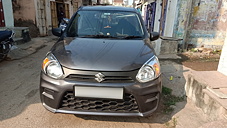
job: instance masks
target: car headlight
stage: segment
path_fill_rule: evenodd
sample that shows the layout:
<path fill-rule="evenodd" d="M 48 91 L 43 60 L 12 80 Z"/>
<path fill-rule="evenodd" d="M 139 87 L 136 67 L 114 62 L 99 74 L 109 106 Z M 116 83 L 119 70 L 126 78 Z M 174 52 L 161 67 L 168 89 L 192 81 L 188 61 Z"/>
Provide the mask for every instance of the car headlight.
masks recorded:
<path fill-rule="evenodd" d="M 63 73 L 62 68 L 60 64 L 53 54 L 49 53 L 48 53 L 46 57 L 43 61 L 42 68 L 44 72 L 44 73 L 53 78 L 57 79 L 63 76 Z"/>
<path fill-rule="evenodd" d="M 160 75 L 160 66 L 158 58 L 155 56 L 153 57 L 144 64 L 140 69 L 136 77 L 139 82 L 143 83 L 148 82 L 155 79 L 156 78 Z"/>

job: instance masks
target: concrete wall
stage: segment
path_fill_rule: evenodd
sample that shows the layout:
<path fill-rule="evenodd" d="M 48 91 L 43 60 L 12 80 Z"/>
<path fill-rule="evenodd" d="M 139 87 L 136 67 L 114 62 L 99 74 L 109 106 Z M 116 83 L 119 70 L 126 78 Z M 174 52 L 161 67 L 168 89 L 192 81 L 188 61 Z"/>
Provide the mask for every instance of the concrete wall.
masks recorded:
<path fill-rule="evenodd" d="M 2 0 L 3 7 L 4 11 L 5 27 L 14 27 L 14 22 L 13 11 L 12 4 L 11 0 Z"/>
<path fill-rule="evenodd" d="M 173 36 L 173 33 L 175 21 L 176 18 L 174 17 L 176 17 L 178 12 L 177 11 L 177 0 L 168 0 L 167 10 L 166 19 L 164 32 L 164 36 L 171 37 Z"/>
<path fill-rule="evenodd" d="M 154 29 L 155 32 L 159 32 L 160 26 L 160 20 L 161 16 L 162 6 L 160 5 L 162 2 L 162 0 L 157 0 L 156 3 L 157 3 L 156 6 L 156 12 L 155 16 Z M 159 39 L 155 41 L 155 45 L 154 49 L 157 55 L 161 54 L 160 53 L 161 47 L 161 39 Z"/>
<path fill-rule="evenodd" d="M 14 0 L 13 5 L 14 13 L 13 11 L 14 17 L 17 21 L 19 19 L 26 20 L 31 20 L 35 23 L 36 18 L 35 5 L 34 0 Z"/>
<path fill-rule="evenodd" d="M 201 78 L 201 74 L 195 71 L 191 71 L 188 75 L 185 76 L 186 81 L 185 86 L 186 96 L 199 108 L 204 112 L 204 118 L 208 118 L 210 121 L 223 120 L 223 119 L 225 120 L 227 115 L 227 111 L 226 108 L 219 102 L 224 102 L 222 101 L 224 100 L 220 101 L 221 99 L 216 98 L 216 96 L 209 91 L 207 89 L 209 83 L 207 83 L 206 78 Z M 212 126 L 211 128 L 213 128 Z"/>
<path fill-rule="evenodd" d="M 179 11 L 178 17 L 175 23 L 175 25 L 174 36 L 178 38 L 184 38 L 187 43 L 192 44 L 193 44 L 198 47 L 203 46 L 213 48 L 221 49 L 225 39 L 225 34 L 227 26 L 227 1 L 225 0 L 180 0 L 178 4 L 178 13 Z"/>
<path fill-rule="evenodd" d="M 227 19 L 227 1 L 223 0 L 201 0 L 201 3 L 197 0 L 194 4 L 193 9 L 193 17 L 192 15 L 193 20 L 191 23 L 192 30 L 189 32 L 188 39 L 189 43 L 193 43 L 197 41 L 197 46 L 205 45 L 208 47 L 214 45 L 223 45 L 225 38 L 225 34 L 227 26 L 226 17 Z"/>
<path fill-rule="evenodd" d="M 218 70 L 220 72 L 227 76 L 227 39 L 226 37 L 225 42 L 223 46 L 222 52 L 219 63 Z M 226 32 L 226 36 L 227 38 L 227 34 Z"/>
<path fill-rule="evenodd" d="M 177 4 L 178 4 L 176 0 L 169 0 L 168 3 L 167 7 L 167 11 L 166 13 L 167 13 L 166 17 L 165 21 L 166 19 L 164 33 L 163 37 L 164 36 L 173 37 L 174 30 L 175 20 L 178 15 L 177 10 Z M 162 10 L 162 5 L 161 7 L 162 0 L 156 0 L 156 10 L 154 26 L 154 30 L 155 32 L 159 32 L 160 28 L 160 22 Z M 156 44 L 154 49 L 155 49 L 156 54 L 159 55 L 161 51 L 161 46 L 162 40 L 160 39 L 156 41 L 155 40 L 155 45 Z M 148 0 L 148 3 L 155 1 L 153 0 Z"/>
<path fill-rule="evenodd" d="M 54 0 L 46 0 L 46 4 L 45 2 L 46 6 L 45 9 L 46 7 L 45 11 L 46 9 L 46 18 L 47 26 L 48 30 L 51 30 L 52 26 L 51 15 L 51 8 L 50 1 L 56 1 Z"/>
<path fill-rule="evenodd" d="M 156 9 L 155 20 L 154 27 L 154 31 L 159 32 L 160 26 L 160 21 L 159 21 L 161 17 L 162 6 L 160 5 L 162 2 L 162 0 L 158 0 L 156 1 L 157 5 L 156 3 Z"/>
<path fill-rule="evenodd" d="M 177 38 L 184 39 L 186 35 L 187 30 L 187 26 L 189 22 L 190 18 L 188 17 L 190 17 L 192 2 L 192 0 L 180 0 L 182 1 L 178 1 L 177 8 L 177 13 L 178 11 L 177 18 L 175 20 L 174 31 L 173 36 Z"/>
<path fill-rule="evenodd" d="M 100 3 L 103 4 L 113 4 L 113 0 L 100 0 Z"/>

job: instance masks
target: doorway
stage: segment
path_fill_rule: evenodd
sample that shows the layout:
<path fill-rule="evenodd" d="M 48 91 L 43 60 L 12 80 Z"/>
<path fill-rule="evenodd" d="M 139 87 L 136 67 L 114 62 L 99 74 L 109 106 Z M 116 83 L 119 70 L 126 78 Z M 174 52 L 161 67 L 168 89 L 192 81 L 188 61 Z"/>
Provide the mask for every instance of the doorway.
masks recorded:
<path fill-rule="evenodd" d="M 0 27 L 5 27 L 4 13 L 3 7 L 2 4 L 2 0 L 0 0 Z"/>
<path fill-rule="evenodd" d="M 155 20 L 156 8 L 156 2 L 153 2 L 147 5 L 147 7 L 146 18 L 147 16 L 146 20 L 146 24 L 145 22 L 148 32 L 150 33 L 154 31 L 154 24 Z"/>
<path fill-rule="evenodd" d="M 52 26 L 53 28 L 57 28 L 59 23 L 58 19 L 58 15 L 61 7 L 62 8 L 63 8 L 65 14 L 65 18 L 69 18 L 68 19 L 70 18 L 69 9 L 69 4 L 65 4 L 64 2 L 58 1 L 54 2 L 56 1 L 50 1 L 51 9 L 50 7 L 51 11 L 51 16 Z"/>

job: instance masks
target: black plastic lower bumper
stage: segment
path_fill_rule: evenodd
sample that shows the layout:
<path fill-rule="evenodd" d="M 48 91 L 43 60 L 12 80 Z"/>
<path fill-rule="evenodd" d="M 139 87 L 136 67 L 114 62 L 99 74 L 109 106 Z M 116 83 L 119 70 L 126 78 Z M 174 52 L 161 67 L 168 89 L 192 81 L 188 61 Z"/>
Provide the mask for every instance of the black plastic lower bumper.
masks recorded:
<path fill-rule="evenodd" d="M 99 115 L 122 116 L 147 116 L 157 109 L 159 103 L 161 90 L 162 90 L 161 77 L 159 77 L 151 82 L 145 83 L 94 83 L 82 82 L 62 80 L 56 80 L 49 77 L 42 73 L 41 72 L 40 87 L 40 93 L 41 101 L 45 108 L 51 112 L 60 113 L 76 114 L 91 115 Z M 109 100 L 108 103 L 113 106 L 107 106 L 104 100 L 100 99 L 97 99 L 97 103 L 93 98 L 94 103 L 89 106 L 85 109 L 80 109 L 74 106 L 66 107 L 62 106 L 64 98 L 67 92 L 73 92 L 74 86 L 78 86 L 109 87 L 123 87 L 125 95 L 128 94 L 133 95 L 135 101 L 128 100 L 134 104 L 132 105 L 127 101 L 115 101 Z M 102 101 L 102 107 L 105 106 L 109 110 L 103 109 L 90 109 L 92 106 L 101 104 Z M 136 111 L 125 111 L 126 107 L 132 108 L 136 106 L 138 107 L 138 112 L 135 108 Z M 73 97 L 68 97 L 72 99 L 73 105 L 77 103 L 77 98 Z M 116 108 L 112 109 L 114 105 L 113 102 L 116 102 Z M 118 109 L 117 107 L 125 108 L 123 109 Z M 72 101 L 66 101 L 70 104 Z M 88 101 L 91 102 L 93 101 Z"/>

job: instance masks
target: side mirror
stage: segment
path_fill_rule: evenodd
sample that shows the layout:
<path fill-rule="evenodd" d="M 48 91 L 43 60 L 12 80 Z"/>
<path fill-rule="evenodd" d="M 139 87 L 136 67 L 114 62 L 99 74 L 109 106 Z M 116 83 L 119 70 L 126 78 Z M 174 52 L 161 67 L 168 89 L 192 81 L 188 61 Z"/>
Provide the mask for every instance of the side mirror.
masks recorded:
<path fill-rule="evenodd" d="M 62 35 L 62 29 L 60 28 L 52 28 L 52 34 L 59 37 Z"/>
<path fill-rule="evenodd" d="M 150 40 L 153 41 L 157 40 L 160 36 L 161 35 L 157 32 L 154 32 L 150 33 Z"/>
<path fill-rule="evenodd" d="M 67 18 L 63 18 L 63 22 L 67 24 L 69 23 L 69 19 Z"/>

